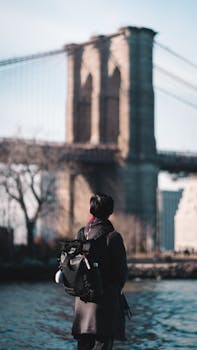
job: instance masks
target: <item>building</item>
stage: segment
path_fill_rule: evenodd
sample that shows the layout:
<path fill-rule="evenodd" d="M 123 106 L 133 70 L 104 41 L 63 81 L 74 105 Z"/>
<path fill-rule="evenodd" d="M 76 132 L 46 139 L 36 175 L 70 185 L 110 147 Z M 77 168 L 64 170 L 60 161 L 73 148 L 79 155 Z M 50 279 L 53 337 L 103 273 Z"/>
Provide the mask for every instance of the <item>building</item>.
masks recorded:
<path fill-rule="evenodd" d="M 182 190 L 178 190 L 180 191 L 161 191 L 160 194 L 160 246 L 162 250 L 165 250 L 170 251 L 174 250 L 174 219 L 178 206 L 182 194 Z"/>
<path fill-rule="evenodd" d="M 13 229 L 1 226 L 0 227 L 0 259 L 5 260 L 10 260 L 13 258 L 14 250 L 14 240 Z"/>
<path fill-rule="evenodd" d="M 185 188 L 183 192 L 175 218 L 175 251 L 183 251 L 187 249 L 190 251 L 197 251 L 197 176 L 192 176 L 188 179 L 188 183 Z"/>

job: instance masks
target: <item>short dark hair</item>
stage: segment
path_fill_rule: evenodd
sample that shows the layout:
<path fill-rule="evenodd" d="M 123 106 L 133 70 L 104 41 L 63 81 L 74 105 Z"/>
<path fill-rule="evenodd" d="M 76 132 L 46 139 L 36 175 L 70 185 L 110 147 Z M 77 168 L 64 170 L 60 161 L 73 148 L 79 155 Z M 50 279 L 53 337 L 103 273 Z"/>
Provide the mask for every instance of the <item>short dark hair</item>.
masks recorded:
<path fill-rule="evenodd" d="M 114 202 L 111 196 L 108 195 L 103 193 L 97 193 L 91 197 L 90 200 L 90 213 L 96 217 L 99 218 L 103 219 L 107 219 L 113 212 L 114 204 Z"/>

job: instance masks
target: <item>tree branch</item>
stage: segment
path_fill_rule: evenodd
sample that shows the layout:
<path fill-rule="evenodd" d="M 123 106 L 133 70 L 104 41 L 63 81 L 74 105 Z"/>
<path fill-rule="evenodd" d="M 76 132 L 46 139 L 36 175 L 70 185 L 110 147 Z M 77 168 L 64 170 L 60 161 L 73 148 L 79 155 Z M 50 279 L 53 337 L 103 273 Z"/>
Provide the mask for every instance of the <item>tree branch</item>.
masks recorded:
<path fill-rule="evenodd" d="M 4 185 L 3 183 L 6 192 L 10 197 L 18 202 L 20 202 L 20 198 L 15 195 L 14 194 L 10 192 L 7 182 L 5 180 Z"/>

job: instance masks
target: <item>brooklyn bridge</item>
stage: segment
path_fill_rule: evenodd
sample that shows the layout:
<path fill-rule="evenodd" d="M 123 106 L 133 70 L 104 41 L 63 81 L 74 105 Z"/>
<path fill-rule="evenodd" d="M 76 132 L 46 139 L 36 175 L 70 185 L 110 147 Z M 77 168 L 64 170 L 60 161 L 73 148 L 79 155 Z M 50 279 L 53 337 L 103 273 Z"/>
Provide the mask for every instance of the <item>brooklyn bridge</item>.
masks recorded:
<path fill-rule="evenodd" d="M 65 210 L 68 214 L 65 221 L 65 228 L 69 229 L 73 225 L 84 221 L 83 205 L 87 203 L 90 192 L 107 192 L 113 196 L 116 204 L 115 215 L 122 214 L 127 219 L 128 215 L 133 215 L 144 223 L 145 235 L 151 239 L 154 248 L 157 243 L 157 199 L 158 175 L 160 171 L 193 173 L 197 173 L 197 154 L 171 151 L 157 150 L 155 135 L 154 91 L 153 80 L 153 52 L 155 31 L 145 28 L 125 27 L 110 35 L 95 36 L 85 43 L 67 45 L 62 49 L 44 53 L 1 61 L 0 65 L 1 71 L 10 67 L 18 66 L 62 55 L 67 55 L 67 99 L 65 115 L 66 125 L 66 133 L 65 142 L 39 141 L 28 140 L 18 137 L 3 137 L 0 141 L 0 162 L 6 164 L 10 161 L 10 154 L 14 152 L 13 162 L 17 164 L 38 164 L 51 158 L 56 166 L 55 170 L 60 176 L 59 186 L 64 189 L 64 196 L 56 196 L 58 201 L 64 201 Z M 59 122 L 54 114 L 54 125 Z"/>

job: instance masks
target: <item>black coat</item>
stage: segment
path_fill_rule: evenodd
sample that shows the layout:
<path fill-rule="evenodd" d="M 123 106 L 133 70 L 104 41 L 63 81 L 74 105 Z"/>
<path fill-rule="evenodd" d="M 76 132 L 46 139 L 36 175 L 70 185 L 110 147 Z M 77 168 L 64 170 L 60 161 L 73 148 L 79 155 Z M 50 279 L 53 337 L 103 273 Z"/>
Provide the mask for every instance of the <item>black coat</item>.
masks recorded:
<path fill-rule="evenodd" d="M 126 280 L 127 272 L 126 254 L 123 240 L 120 234 L 115 231 L 110 221 L 106 220 L 96 219 L 93 223 L 80 230 L 78 234 L 78 238 L 82 238 L 89 230 L 88 239 L 95 239 L 99 237 L 99 244 L 97 254 L 97 259 L 101 273 L 104 286 L 104 292 L 101 300 L 97 303 L 86 302 L 86 303 L 76 296 L 75 301 L 75 305 L 74 318 L 72 330 L 72 334 L 76 337 L 81 334 L 94 334 L 100 336 L 110 336 L 116 339 L 125 339 L 125 321 L 124 312 L 121 301 L 121 290 Z"/>

